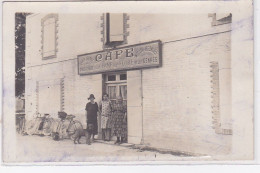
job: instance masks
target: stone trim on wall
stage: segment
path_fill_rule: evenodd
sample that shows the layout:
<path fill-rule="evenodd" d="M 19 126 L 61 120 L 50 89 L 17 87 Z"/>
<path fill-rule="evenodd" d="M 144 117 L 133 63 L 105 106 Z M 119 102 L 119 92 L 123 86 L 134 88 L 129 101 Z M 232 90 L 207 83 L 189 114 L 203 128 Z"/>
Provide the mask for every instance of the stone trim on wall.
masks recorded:
<path fill-rule="evenodd" d="M 123 26 L 124 34 L 124 40 L 122 44 L 127 44 L 128 43 L 127 40 L 128 35 L 129 37 L 129 32 L 127 30 L 129 27 L 128 20 L 130 19 L 129 16 L 129 14 L 128 16 L 125 12 L 123 15 L 123 22 L 124 28 Z"/>
<path fill-rule="evenodd" d="M 105 16 L 105 13 L 101 15 L 103 16 L 100 17 L 101 22 L 100 26 L 101 28 L 101 32 L 100 32 L 102 36 L 101 39 L 102 44 L 103 42 L 103 48 L 104 50 L 105 42 L 105 18 L 104 20 Z"/>
<path fill-rule="evenodd" d="M 54 58 L 56 58 L 58 49 L 58 25 L 59 27 L 58 20 L 58 14 L 54 14 L 52 13 L 47 15 L 41 19 L 41 51 L 42 59 L 44 60 Z M 44 57 L 43 47 L 44 41 L 44 23 L 47 19 L 51 19 L 49 18 L 54 18 L 55 20 L 55 47 L 54 54 L 50 56 L 46 56 Z"/>
<path fill-rule="evenodd" d="M 60 101 L 60 111 L 64 111 L 64 107 L 65 105 L 64 106 L 65 101 L 64 94 L 65 94 L 64 90 L 65 92 L 64 88 L 65 84 L 64 86 L 64 78 L 61 78 L 60 81 L 60 98 L 61 96 Z"/>
<path fill-rule="evenodd" d="M 115 46 L 112 46 L 108 45 L 105 43 L 106 39 L 105 40 L 106 34 L 106 30 L 105 21 L 106 13 L 103 13 L 101 17 L 100 16 L 101 21 L 101 25 L 100 23 L 101 29 L 101 34 L 102 36 L 101 41 L 103 44 L 103 49 L 109 49 L 115 47 Z M 128 21 L 130 16 L 125 13 L 123 13 L 123 30 L 124 34 L 123 38 L 124 38 L 123 42 L 117 45 L 116 46 L 123 45 L 128 43 L 127 40 L 128 35 L 129 37 L 129 32 L 127 30 L 129 27 Z"/>
<path fill-rule="evenodd" d="M 36 81 L 36 113 L 40 112 L 39 111 L 39 81 Z"/>
<path fill-rule="evenodd" d="M 225 24 L 232 23 L 232 14 L 231 13 L 227 16 L 218 20 L 216 20 L 216 13 L 215 13 L 208 14 L 208 17 L 212 17 L 212 21 L 211 24 L 212 26 L 216 26 Z"/>
<path fill-rule="evenodd" d="M 221 126 L 220 106 L 220 101 L 219 76 L 219 63 L 215 61 L 211 61 L 213 62 L 210 62 L 211 82 L 211 89 L 212 89 L 211 93 L 212 103 L 211 101 L 212 115 L 212 127 L 215 131 L 215 133 L 219 134 L 228 135 L 232 135 L 232 129 L 223 129 Z"/>

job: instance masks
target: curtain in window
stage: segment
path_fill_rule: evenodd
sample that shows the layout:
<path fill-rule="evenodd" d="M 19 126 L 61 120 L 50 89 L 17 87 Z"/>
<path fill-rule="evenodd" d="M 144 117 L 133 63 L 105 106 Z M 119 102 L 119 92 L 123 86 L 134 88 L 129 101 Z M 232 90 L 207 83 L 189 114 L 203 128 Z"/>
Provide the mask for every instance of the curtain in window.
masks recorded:
<path fill-rule="evenodd" d="M 125 85 L 121 85 L 120 88 L 120 97 L 121 95 L 124 100 L 127 99 L 127 86 Z"/>
<path fill-rule="evenodd" d="M 116 99 L 116 86 L 108 86 L 108 94 L 110 99 Z"/>
<path fill-rule="evenodd" d="M 127 86 L 126 85 L 123 85 L 119 86 L 119 95 L 122 96 L 123 99 L 123 103 L 126 107 L 127 103 Z"/>

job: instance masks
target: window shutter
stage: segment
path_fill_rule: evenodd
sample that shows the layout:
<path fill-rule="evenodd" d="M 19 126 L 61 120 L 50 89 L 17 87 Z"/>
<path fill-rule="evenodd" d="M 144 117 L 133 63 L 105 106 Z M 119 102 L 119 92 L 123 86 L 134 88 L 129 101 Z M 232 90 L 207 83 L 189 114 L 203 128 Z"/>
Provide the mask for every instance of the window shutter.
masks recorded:
<path fill-rule="evenodd" d="M 46 113 L 50 114 L 53 118 L 58 118 L 57 116 L 57 112 L 61 110 L 60 105 L 61 107 L 61 86 L 60 79 L 54 79 L 56 80 L 41 81 L 39 82 L 38 95 L 38 103 L 39 113 L 43 114 Z"/>
<path fill-rule="evenodd" d="M 105 44 L 109 43 L 109 13 L 106 13 L 104 16 L 104 21 L 103 19 L 104 23 L 103 25 L 104 29 L 104 42 Z"/>
<path fill-rule="evenodd" d="M 112 42 L 124 41 L 124 37 L 123 20 L 123 14 L 110 13 L 109 16 L 109 41 Z"/>
<path fill-rule="evenodd" d="M 46 57 L 55 55 L 55 46 L 56 40 L 55 35 L 56 37 L 55 30 L 55 18 L 50 18 L 45 21 L 44 20 L 43 31 L 43 57 Z"/>

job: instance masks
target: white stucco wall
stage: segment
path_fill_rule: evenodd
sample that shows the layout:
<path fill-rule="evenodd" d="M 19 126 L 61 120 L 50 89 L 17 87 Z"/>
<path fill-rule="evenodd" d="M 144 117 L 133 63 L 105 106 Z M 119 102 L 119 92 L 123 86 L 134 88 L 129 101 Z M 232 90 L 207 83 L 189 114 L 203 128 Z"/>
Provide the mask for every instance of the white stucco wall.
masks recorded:
<path fill-rule="evenodd" d="M 221 67 L 229 68 L 230 60 L 230 24 L 211 27 L 211 19 L 208 14 L 194 15 L 186 15 L 182 14 L 176 15 L 148 15 L 128 14 L 129 34 L 127 38 L 128 45 L 158 40 L 162 40 L 162 67 L 149 69 L 128 71 L 128 128 L 129 142 L 140 143 L 143 137 L 144 144 L 151 146 L 196 153 L 209 154 L 226 154 L 230 152 L 232 136 L 217 135 L 212 127 L 210 72 L 210 60 L 218 61 Z M 64 78 L 64 111 L 75 115 L 85 124 L 84 110 L 88 95 L 93 93 L 98 101 L 102 98 L 102 74 L 79 76 L 77 66 L 77 55 L 102 50 L 101 33 L 101 14 L 59 14 L 58 23 L 57 58 L 42 60 L 41 53 L 41 18 L 47 14 L 34 14 L 27 17 L 26 50 L 26 115 L 28 119 L 32 118 L 38 103 L 45 103 L 36 99 L 39 99 L 36 82 L 41 83 Z M 222 118 L 230 120 L 230 108 L 220 110 Z M 230 104 L 230 100 L 226 99 L 228 87 L 222 93 L 226 104 Z M 229 72 L 223 73 L 222 78 L 229 82 L 230 77 Z M 60 103 L 56 102 L 53 106 L 60 110 Z M 227 86 L 225 82 L 220 86 Z"/>
<path fill-rule="evenodd" d="M 152 146 L 167 148 L 179 151 L 188 151 L 193 153 L 224 154 L 229 154 L 231 146 L 231 135 L 216 134 L 213 128 L 211 103 L 212 99 L 211 89 L 210 64 L 211 61 L 223 61 L 220 59 L 230 59 L 230 53 L 229 46 L 224 46 L 229 44 L 230 32 L 227 33 L 188 40 L 165 44 L 163 46 L 163 68 L 151 69 L 143 70 L 143 76 L 144 128 L 144 142 Z M 223 113 L 221 116 L 230 120 L 232 115 Z M 226 93 L 220 88 L 220 96 L 224 98 Z M 222 78 L 230 79 L 230 76 L 222 76 Z"/>

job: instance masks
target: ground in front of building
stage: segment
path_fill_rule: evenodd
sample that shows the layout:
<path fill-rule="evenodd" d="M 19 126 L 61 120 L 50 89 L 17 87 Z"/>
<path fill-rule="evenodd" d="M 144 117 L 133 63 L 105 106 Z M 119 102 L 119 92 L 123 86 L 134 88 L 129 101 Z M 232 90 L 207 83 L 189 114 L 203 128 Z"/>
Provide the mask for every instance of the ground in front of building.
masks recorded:
<path fill-rule="evenodd" d="M 189 156 L 182 156 L 170 154 L 162 154 L 156 151 L 151 151 L 141 150 L 137 148 L 133 148 L 131 144 L 127 144 L 115 145 L 111 142 L 106 143 L 99 141 L 92 143 L 92 145 L 86 145 L 85 136 L 80 139 L 81 144 L 74 144 L 72 140 L 67 139 L 59 141 L 55 141 L 51 139 L 51 137 L 32 135 L 34 136 L 23 136 L 17 133 L 17 159 L 16 157 L 17 162 L 110 162 L 133 161 L 164 161 L 187 160 L 193 160 L 197 158 Z"/>

